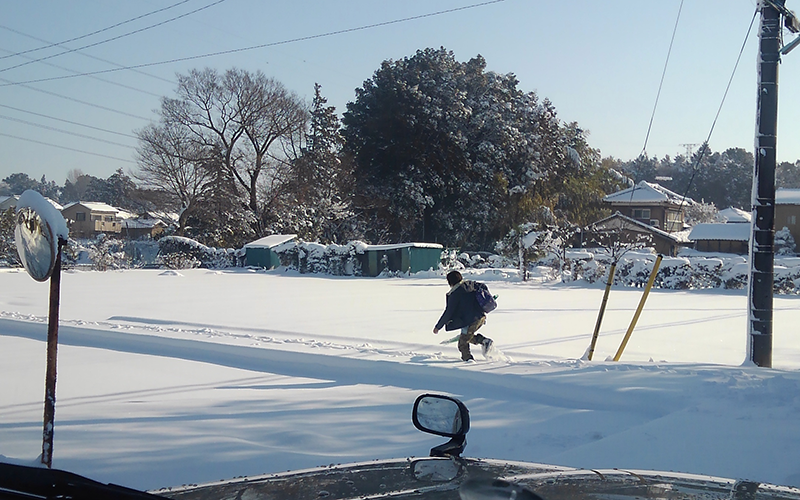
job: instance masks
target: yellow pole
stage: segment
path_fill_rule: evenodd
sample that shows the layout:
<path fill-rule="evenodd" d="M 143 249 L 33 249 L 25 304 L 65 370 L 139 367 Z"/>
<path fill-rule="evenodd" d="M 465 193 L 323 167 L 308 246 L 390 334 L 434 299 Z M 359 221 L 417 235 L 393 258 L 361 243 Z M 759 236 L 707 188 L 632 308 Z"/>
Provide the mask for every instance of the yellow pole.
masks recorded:
<path fill-rule="evenodd" d="M 604 294 L 595 327 L 588 353 L 587 359 L 591 361 L 592 359 L 599 333 L 602 320 L 607 303 L 609 294 L 613 281 L 613 277 L 615 273 L 616 263 L 615 259 L 610 268 L 608 278 Z"/>
<path fill-rule="evenodd" d="M 628 341 L 637 322 L 654 281 L 663 256 L 659 254 L 656 260 L 652 271 L 641 300 L 627 331 L 619 348 L 613 359 L 615 361 L 619 361 L 623 351 L 626 346 Z"/>

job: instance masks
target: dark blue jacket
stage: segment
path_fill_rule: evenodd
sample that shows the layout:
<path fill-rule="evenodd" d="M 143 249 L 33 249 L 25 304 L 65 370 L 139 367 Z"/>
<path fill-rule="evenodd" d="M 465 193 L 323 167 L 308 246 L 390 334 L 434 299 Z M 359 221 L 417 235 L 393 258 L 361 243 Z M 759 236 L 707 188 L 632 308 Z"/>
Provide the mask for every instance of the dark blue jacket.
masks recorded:
<path fill-rule="evenodd" d="M 447 331 L 456 330 L 469 326 L 485 314 L 475 298 L 475 281 L 465 280 L 447 292 L 446 308 L 435 327 L 440 330 L 444 325 Z"/>

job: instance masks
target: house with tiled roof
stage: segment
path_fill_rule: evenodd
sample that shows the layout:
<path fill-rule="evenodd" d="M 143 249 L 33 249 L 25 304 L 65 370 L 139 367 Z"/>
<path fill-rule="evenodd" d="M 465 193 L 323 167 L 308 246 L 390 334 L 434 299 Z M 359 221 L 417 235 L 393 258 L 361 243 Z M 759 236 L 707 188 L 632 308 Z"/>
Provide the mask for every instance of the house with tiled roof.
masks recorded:
<path fill-rule="evenodd" d="M 117 215 L 119 211 L 118 209 L 105 203 L 97 202 L 87 202 L 79 201 L 68 204 L 60 211 L 67 222 L 71 238 L 91 238 L 100 233 L 120 234 L 122 226 Z"/>
<path fill-rule="evenodd" d="M 675 232 L 671 233 L 660 229 L 654 225 L 623 215 L 619 211 L 610 216 L 594 223 L 585 231 L 583 236 L 584 240 L 582 246 L 591 246 L 613 234 L 616 241 L 629 244 L 640 242 L 646 243 L 658 253 L 669 256 L 675 256 L 681 249 L 691 245 L 685 237 L 685 232 Z"/>
<path fill-rule="evenodd" d="M 694 226 L 689 234 L 688 238 L 693 244 L 696 250 L 705 252 L 724 253 L 731 253 L 743 255 L 747 254 L 749 250 L 749 242 L 752 231 L 751 226 L 748 222 L 726 222 L 724 223 L 701 223 Z"/>
<path fill-rule="evenodd" d="M 635 185 L 604 197 L 603 202 L 611 206 L 612 210 L 632 219 L 668 232 L 682 231 L 684 227 L 684 209 L 696 203 L 692 199 L 673 192 L 658 184 L 642 181 Z"/>
<path fill-rule="evenodd" d="M 730 223 L 750 223 L 752 219 L 752 213 L 733 207 L 732 207 L 718 211 L 718 216 L 719 222 Z"/>

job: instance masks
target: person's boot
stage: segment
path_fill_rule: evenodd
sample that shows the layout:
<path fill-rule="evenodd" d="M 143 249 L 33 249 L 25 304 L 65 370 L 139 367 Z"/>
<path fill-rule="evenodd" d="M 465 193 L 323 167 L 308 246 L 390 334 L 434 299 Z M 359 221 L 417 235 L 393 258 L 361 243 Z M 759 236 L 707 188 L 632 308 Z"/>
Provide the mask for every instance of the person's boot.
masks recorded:
<path fill-rule="evenodd" d="M 483 356 L 486 357 L 492 346 L 493 342 L 492 340 L 488 338 L 484 338 L 484 339 L 481 343 L 481 347 Z"/>

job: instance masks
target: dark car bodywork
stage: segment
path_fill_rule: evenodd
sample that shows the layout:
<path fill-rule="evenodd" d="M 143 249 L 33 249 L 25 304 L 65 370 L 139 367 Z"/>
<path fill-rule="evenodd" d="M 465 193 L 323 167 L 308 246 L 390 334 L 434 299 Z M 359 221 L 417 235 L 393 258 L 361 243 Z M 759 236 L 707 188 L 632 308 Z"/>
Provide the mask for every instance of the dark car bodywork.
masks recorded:
<path fill-rule="evenodd" d="M 421 458 L 417 459 L 390 460 L 324 467 L 304 471 L 245 478 L 214 483 L 155 491 L 151 493 L 179 500 L 264 499 L 381 499 L 386 498 L 409 499 L 475 499 L 526 498 L 527 492 L 545 500 L 632 500 L 637 499 L 666 500 L 800 500 L 800 489 L 704 476 L 644 471 L 572 469 L 541 464 L 465 458 Z"/>

